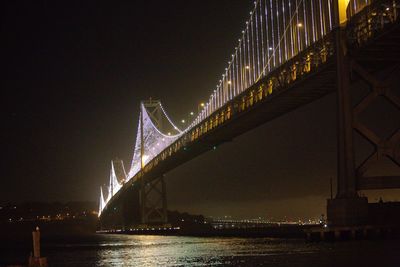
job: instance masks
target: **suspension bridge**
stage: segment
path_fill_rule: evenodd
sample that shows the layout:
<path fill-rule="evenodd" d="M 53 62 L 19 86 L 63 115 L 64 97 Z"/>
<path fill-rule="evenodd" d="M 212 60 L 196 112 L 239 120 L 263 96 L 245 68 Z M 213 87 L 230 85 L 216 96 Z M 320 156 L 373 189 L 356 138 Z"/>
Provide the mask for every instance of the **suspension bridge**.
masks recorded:
<path fill-rule="evenodd" d="M 338 106 L 338 161 L 337 194 L 335 198 L 328 201 L 328 219 L 332 224 L 345 225 L 361 223 L 366 220 L 367 199 L 358 195 L 358 190 L 373 189 L 400 188 L 400 176 L 365 176 L 366 171 L 372 163 L 385 156 L 400 166 L 400 130 L 398 129 L 387 138 L 381 138 L 357 118 L 377 97 L 383 96 L 388 104 L 400 109 L 400 97 L 394 93 L 390 82 L 394 73 L 400 73 L 400 33 L 399 22 L 400 0 L 256 0 L 229 61 L 208 101 L 202 105 L 184 130 L 177 126 L 168 115 L 159 100 L 141 101 L 133 158 L 128 173 L 121 161 L 111 161 L 109 186 L 106 190 L 100 189 L 99 215 L 102 228 L 119 229 L 136 224 L 167 223 L 167 204 L 164 174 L 187 161 L 264 123 L 333 92 L 337 92 Z M 354 162 L 353 131 L 357 131 L 375 147 L 374 152 L 357 167 Z M 354 107 L 351 103 L 350 89 L 367 83 L 371 92 Z"/>

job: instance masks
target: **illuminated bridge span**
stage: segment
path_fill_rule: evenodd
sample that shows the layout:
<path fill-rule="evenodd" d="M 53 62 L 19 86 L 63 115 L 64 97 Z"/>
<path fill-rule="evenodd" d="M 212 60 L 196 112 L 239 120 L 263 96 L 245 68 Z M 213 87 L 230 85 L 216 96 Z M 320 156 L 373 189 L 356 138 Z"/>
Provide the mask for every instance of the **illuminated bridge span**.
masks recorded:
<path fill-rule="evenodd" d="M 381 139 L 356 118 L 376 96 L 383 96 L 399 109 L 400 105 L 399 97 L 373 75 L 381 72 L 399 70 L 400 48 L 399 20 L 400 0 L 351 0 L 313 0 L 259 0 L 254 2 L 254 7 L 229 61 L 209 99 L 183 130 L 174 124 L 159 101 L 150 100 L 141 102 L 137 134 L 130 171 L 126 173 L 122 163 L 118 161 L 111 162 L 110 181 L 106 198 L 101 190 L 99 213 L 101 223 L 104 228 L 126 227 L 130 225 L 167 221 L 167 210 L 164 174 L 179 165 L 253 128 L 334 91 L 338 91 L 338 127 L 339 139 L 338 188 L 336 198 L 328 203 L 328 219 L 337 224 L 347 224 L 358 223 L 365 219 L 360 211 L 365 209 L 367 203 L 365 198 L 358 197 L 357 191 L 362 189 L 383 188 L 395 188 L 400 186 L 400 177 L 364 177 L 370 162 L 386 156 L 396 163 L 400 164 L 400 130 L 386 139 Z M 354 152 L 352 144 L 352 133 L 354 129 L 375 146 L 375 151 L 361 166 L 354 166 Z M 371 93 L 352 110 L 349 89 L 362 80 L 371 87 Z"/>

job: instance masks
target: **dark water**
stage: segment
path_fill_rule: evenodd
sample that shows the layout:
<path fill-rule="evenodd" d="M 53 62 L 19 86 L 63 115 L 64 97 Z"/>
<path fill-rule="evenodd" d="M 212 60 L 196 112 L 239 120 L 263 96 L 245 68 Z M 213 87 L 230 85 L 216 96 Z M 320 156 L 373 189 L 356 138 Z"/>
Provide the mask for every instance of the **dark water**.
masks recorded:
<path fill-rule="evenodd" d="M 291 240 L 260 238 L 210 238 L 188 237 L 156 236 L 95 235 L 83 238 L 68 238 L 68 240 L 61 238 L 44 241 L 42 252 L 48 259 L 50 266 L 201 266 L 322 266 L 400 266 L 400 240 L 363 241 L 328 243 L 307 243 L 302 240 Z M 0 267 L 14 258 L 24 258 L 30 247 L 25 247 L 20 244 L 10 244 L 7 248 L 3 246 L 0 253 Z"/>

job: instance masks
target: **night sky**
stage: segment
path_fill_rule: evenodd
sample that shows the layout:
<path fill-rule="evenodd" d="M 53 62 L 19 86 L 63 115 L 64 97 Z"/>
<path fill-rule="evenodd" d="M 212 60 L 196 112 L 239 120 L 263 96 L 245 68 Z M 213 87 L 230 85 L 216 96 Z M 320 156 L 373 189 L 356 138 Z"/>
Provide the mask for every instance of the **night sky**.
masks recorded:
<path fill-rule="evenodd" d="M 229 59 L 252 6 L 252 1 L 238 0 L 209 0 L 205 1 L 132 1 L 128 2 L 82 1 L 9 1 L 1 6 L 2 100 L 2 158 L 2 167 L 0 191 L 0 202 L 17 201 L 41 201 L 98 200 L 99 186 L 108 182 L 110 160 L 117 157 L 123 159 L 128 170 L 133 151 L 140 101 L 149 98 L 160 99 L 174 121 L 179 121 L 196 109 L 199 103 L 206 100 L 214 88 Z M 336 176 L 336 119 L 335 98 L 334 94 L 279 118 L 183 165 L 167 174 L 169 208 L 215 216 L 226 215 L 241 217 L 259 216 L 279 218 L 315 217 L 325 212 L 325 202 L 330 194 L 330 178 Z"/>

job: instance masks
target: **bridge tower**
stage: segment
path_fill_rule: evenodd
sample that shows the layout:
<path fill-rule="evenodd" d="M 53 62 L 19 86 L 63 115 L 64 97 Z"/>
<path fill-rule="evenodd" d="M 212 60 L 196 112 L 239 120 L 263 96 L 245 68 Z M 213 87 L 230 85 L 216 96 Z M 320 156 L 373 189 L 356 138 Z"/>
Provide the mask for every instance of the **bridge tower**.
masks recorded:
<path fill-rule="evenodd" d="M 141 222 L 142 224 L 157 223 L 167 223 L 168 220 L 167 215 L 167 209 L 166 186 L 164 175 L 159 176 L 161 177 L 147 181 L 145 179 L 141 178 L 139 195 L 140 193 L 140 210 Z M 146 110 L 155 126 L 161 131 L 163 131 L 163 114 L 160 100 L 154 100 L 150 99 L 146 101 L 142 101 L 143 106 Z M 143 118 L 143 112 L 141 112 L 140 122 L 141 126 L 140 138 L 141 140 L 141 171 L 144 172 L 144 160 L 143 158 L 145 153 L 144 149 Z"/>
<path fill-rule="evenodd" d="M 361 113 L 371 106 L 372 102 L 378 98 L 383 97 L 389 103 L 400 109 L 400 98 L 391 92 L 390 75 L 379 75 L 370 67 L 375 65 L 373 61 L 378 59 L 382 61 L 382 55 L 377 54 L 376 49 L 375 54 L 363 55 L 354 54 L 349 46 L 349 36 L 344 27 L 339 26 L 336 30 L 335 43 L 337 70 L 338 141 L 338 150 L 337 193 L 335 198 L 328 200 L 327 207 L 328 222 L 333 225 L 354 225 L 366 223 L 368 219 L 368 201 L 366 197 L 359 196 L 358 190 L 377 189 L 400 188 L 400 177 L 383 175 L 379 176 L 365 176 L 371 165 L 385 157 L 389 158 L 392 162 L 400 166 L 400 129 L 396 129 L 388 138 L 381 138 L 363 123 L 359 118 Z M 374 152 L 357 167 L 355 161 L 355 152 L 353 141 L 354 132 L 358 133 L 374 146 Z M 356 106 L 352 104 L 351 92 L 356 83 L 356 78 L 369 86 L 370 92 Z M 337 24 L 343 23 L 343 3 L 347 0 L 337 0 L 335 13 Z"/>

